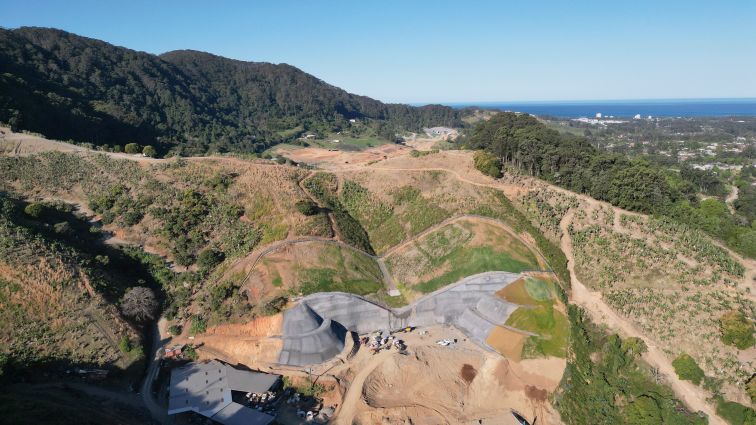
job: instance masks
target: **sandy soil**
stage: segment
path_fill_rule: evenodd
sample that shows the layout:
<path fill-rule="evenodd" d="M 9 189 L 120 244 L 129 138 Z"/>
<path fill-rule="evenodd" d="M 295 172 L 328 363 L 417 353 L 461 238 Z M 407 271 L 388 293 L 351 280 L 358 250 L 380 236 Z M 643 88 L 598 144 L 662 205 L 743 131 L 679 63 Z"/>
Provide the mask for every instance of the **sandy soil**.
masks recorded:
<path fill-rule="evenodd" d="M 172 343 L 193 343 L 199 347 L 198 352 L 201 359 L 212 359 L 217 358 L 233 364 L 243 364 L 255 368 L 265 368 L 278 361 L 278 354 L 282 346 L 282 341 L 279 337 L 282 329 L 283 315 L 279 314 L 274 316 L 260 317 L 245 323 L 233 324 L 225 324 L 208 328 L 206 333 L 197 335 L 193 338 L 189 337 L 187 332 L 173 339 Z"/>
<path fill-rule="evenodd" d="M 500 327 L 494 327 L 486 340 L 486 343 L 507 358 L 513 361 L 517 361 L 521 360 L 522 352 L 524 344 L 528 336 L 521 333 L 516 332 L 512 330 Z"/>
<path fill-rule="evenodd" d="M 561 422 L 548 404 L 547 395 L 557 387 L 565 366 L 563 359 L 549 359 L 512 361 L 482 350 L 455 329 L 443 327 L 422 328 L 429 334 L 421 335 L 419 329 L 407 334 L 398 334 L 408 345 L 409 354 L 405 356 L 389 349 L 373 356 L 363 348 L 340 376 L 346 387 L 343 404 L 337 411 L 335 424 L 372 423 L 455 424 L 481 420 L 485 424 L 515 424 L 509 409 L 514 409 L 532 419 L 537 415 L 539 424 L 557 424 Z M 458 338 L 458 343 L 448 348 L 434 344 L 438 338 Z"/>
<path fill-rule="evenodd" d="M 303 148 L 279 148 L 275 152 L 296 162 L 301 162 L 314 165 L 327 170 L 337 169 L 344 165 L 363 165 L 371 162 L 383 160 L 408 153 L 412 148 L 395 144 L 386 144 L 357 152 L 350 152 L 313 147 Z"/>

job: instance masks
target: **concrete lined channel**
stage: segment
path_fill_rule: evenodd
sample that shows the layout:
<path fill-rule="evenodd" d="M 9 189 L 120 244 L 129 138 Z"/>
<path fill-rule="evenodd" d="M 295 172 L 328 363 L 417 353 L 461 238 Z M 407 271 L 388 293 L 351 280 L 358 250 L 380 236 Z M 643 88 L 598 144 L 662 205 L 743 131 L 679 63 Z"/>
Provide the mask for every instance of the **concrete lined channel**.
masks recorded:
<path fill-rule="evenodd" d="M 283 335 L 283 347 L 279 356 L 279 363 L 284 365 L 301 366 L 321 363 L 338 355 L 343 349 L 347 331 L 362 334 L 385 330 L 393 331 L 407 327 L 418 327 L 436 325 L 448 325 L 456 327 L 472 340 L 487 350 L 493 350 L 485 341 L 493 329 L 504 324 L 511 313 L 520 306 L 496 297 L 495 293 L 519 278 L 522 274 L 495 271 L 478 274 L 464 278 L 454 284 L 438 290 L 421 298 L 409 306 L 393 309 L 384 306 L 357 295 L 339 292 L 318 293 L 303 297 L 295 307 L 284 312 Z"/>

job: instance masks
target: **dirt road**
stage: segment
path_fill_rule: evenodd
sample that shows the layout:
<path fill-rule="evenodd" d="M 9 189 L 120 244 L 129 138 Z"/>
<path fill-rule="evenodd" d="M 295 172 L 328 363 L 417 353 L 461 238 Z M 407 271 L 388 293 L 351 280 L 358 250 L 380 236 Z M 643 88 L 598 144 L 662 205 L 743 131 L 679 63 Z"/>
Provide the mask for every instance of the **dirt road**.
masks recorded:
<path fill-rule="evenodd" d="M 731 191 L 727 196 L 725 201 L 728 208 L 731 214 L 735 214 L 735 210 L 733 205 L 734 201 L 738 199 L 739 190 L 737 186 L 732 186 L 732 190 Z"/>
<path fill-rule="evenodd" d="M 617 314 L 604 302 L 600 293 L 592 292 L 579 281 L 575 273 L 575 266 L 574 253 L 568 229 L 574 215 L 574 209 L 570 209 L 559 224 L 562 232 L 561 248 L 568 260 L 568 268 L 571 279 L 571 301 L 585 309 L 593 322 L 607 325 L 611 329 L 624 337 L 636 337 L 642 339 L 649 348 L 642 358 L 650 365 L 658 369 L 665 377 L 667 383 L 671 386 L 677 397 L 691 409 L 695 411 L 701 411 L 708 415 L 710 425 L 728 425 L 716 413 L 714 409 L 706 400 L 706 395 L 702 389 L 688 382 L 679 379 L 670 362 L 662 351 L 656 346 L 652 340 L 641 333 L 628 321 Z"/>
<path fill-rule="evenodd" d="M 154 420 L 162 424 L 168 424 L 172 422 L 167 414 L 167 409 L 159 404 L 152 393 L 152 383 L 156 378 L 159 371 L 159 366 L 163 344 L 163 336 L 168 334 L 166 333 L 167 322 L 165 318 L 161 318 L 153 327 L 152 331 L 153 337 L 150 352 L 149 363 L 145 377 L 140 390 L 140 394 L 145 405 L 150 412 Z"/>
<path fill-rule="evenodd" d="M 389 357 L 393 355 L 398 355 L 396 351 L 384 350 L 371 358 L 359 371 L 351 382 L 342 402 L 331 423 L 338 425 L 352 425 L 354 416 L 361 398 L 364 384 L 369 375 L 383 362 Z"/>

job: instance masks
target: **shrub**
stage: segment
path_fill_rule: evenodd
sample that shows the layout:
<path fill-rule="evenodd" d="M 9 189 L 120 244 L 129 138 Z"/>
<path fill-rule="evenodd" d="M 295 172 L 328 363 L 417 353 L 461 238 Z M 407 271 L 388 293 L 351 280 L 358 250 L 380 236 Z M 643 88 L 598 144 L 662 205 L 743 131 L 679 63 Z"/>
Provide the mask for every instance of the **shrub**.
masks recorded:
<path fill-rule="evenodd" d="M 128 353 L 132 350 L 132 346 L 129 337 L 124 335 L 125 336 L 122 336 L 119 342 L 119 347 L 120 351 L 124 353 Z"/>
<path fill-rule="evenodd" d="M 182 331 L 182 327 L 181 326 L 176 324 L 177 325 L 171 325 L 168 329 L 169 333 L 174 336 L 176 336 L 180 335 Z"/>
<path fill-rule="evenodd" d="M 182 354 L 187 358 L 193 361 L 196 361 L 199 357 L 195 347 L 191 345 L 187 345 L 189 346 L 184 347 Z"/>
<path fill-rule="evenodd" d="M 654 425 L 663 423 L 660 409 L 656 401 L 652 397 L 641 396 L 631 403 L 625 408 L 625 418 L 627 424 L 638 425 Z"/>
<path fill-rule="evenodd" d="M 267 316 L 274 315 L 280 313 L 287 304 L 288 300 L 285 296 L 279 296 L 266 303 L 262 308 L 261 314 Z"/>
<path fill-rule="evenodd" d="M 25 215 L 26 214 L 31 217 L 36 218 L 42 217 L 41 216 L 44 211 L 44 206 L 40 203 L 34 202 L 29 204 L 24 208 Z"/>
<path fill-rule="evenodd" d="M 719 320 L 721 336 L 722 341 L 728 345 L 734 346 L 741 350 L 746 349 L 754 345 L 753 326 L 751 322 L 740 312 L 735 309 L 724 314 Z"/>
<path fill-rule="evenodd" d="M 124 148 L 124 152 L 130 154 L 136 154 L 140 152 L 140 146 L 136 143 L 127 143 Z"/>
<path fill-rule="evenodd" d="M 730 424 L 735 425 L 752 425 L 756 424 L 756 411 L 749 407 L 743 405 L 739 403 L 725 400 L 720 396 L 717 401 L 716 412 L 720 416 Z"/>
<path fill-rule="evenodd" d="M 225 257 L 224 253 L 216 249 L 209 248 L 203 251 L 198 255 L 197 260 L 197 266 L 201 269 L 205 271 L 210 270 L 219 264 L 224 261 Z"/>
<path fill-rule="evenodd" d="M 753 402 L 756 402 L 756 374 L 753 374 L 749 380 L 747 382 L 746 386 L 746 390 L 749 396 Z"/>
<path fill-rule="evenodd" d="M 474 155 L 474 167 L 484 174 L 496 178 L 502 178 L 502 172 L 501 170 L 503 165 L 501 159 L 485 151 L 476 151 Z"/>
<path fill-rule="evenodd" d="M 319 212 L 319 208 L 314 202 L 305 200 L 301 200 L 296 203 L 296 207 L 298 211 L 304 215 L 309 216 L 315 215 Z"/>
<path fill-rule="evenodd" d="M 705 377 L 703 370 L 698 366 L 693 358 L 687 354 L 683 353 L 675 359 L 672 363 L 676 373 L 680 379 L 687 380 L 692 382 L 698 386 Z"/>
<path fill-rule="evenodd" d="M 157 152 L 153 146 L 149 145 L 146 145 L 142 150 L 142 152 L 145 156 L 153 158 L 157 156 Z"/>
<path fill-rule="evenodd" d="M 218 310 L 225 300 L 230 297 L 233 293 L 236 287 L 233 282 L 229 281 L 225 281 L 212 286 L 209 290 L 209 300 L 211 309 L 214 311 Z"/>
<path fill-rule="evenodd" d="M 71 228 L 70 224 L 66 221 L 62 221 L 64 222 L 60 222 L 53 225 L 53 229 L 56 234 L 67 234 L 71 232 Z"/>
<path fill-rule="evenodd" d="M 191 321 L 190 332 L 193 336 L 195 334 L 200 334 L 205 332 L 207 327 L 207 323 L 206 319 L 200 316 L 196 315 L 193 316 Z"/>

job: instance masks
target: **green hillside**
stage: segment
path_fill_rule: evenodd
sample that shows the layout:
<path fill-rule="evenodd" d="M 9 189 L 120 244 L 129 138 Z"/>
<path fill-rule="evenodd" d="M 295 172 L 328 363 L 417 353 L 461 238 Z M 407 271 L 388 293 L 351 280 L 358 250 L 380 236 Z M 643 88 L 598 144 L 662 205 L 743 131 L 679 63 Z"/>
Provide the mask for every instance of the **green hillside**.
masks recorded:
<path fill-rule="evenodd" d="M 275 144 L 294 139 L 304 132 L 334 133 L 350 127 L 349 119 L 359 119 L 384 139 L 393 140 L 395 132 L 436 125 L 459 126 L 461 112 L 439 105 L 420 107 L 383 103 L 367 97 L 350 94 L 290 65 L 237 61 L 197 51 L 185 50 L 169 52 L 158 56 L 121 47 L 58 30 L 39 28 L 21 28 L 14 30 L 0 30 L 0 120 L 20 129 L 35 131 L 52 138 L 121 146 L 129 142 L 157 146 L 161 154 L 170 150 L 191 155 L 214 151 L 260 152 Z"/>

